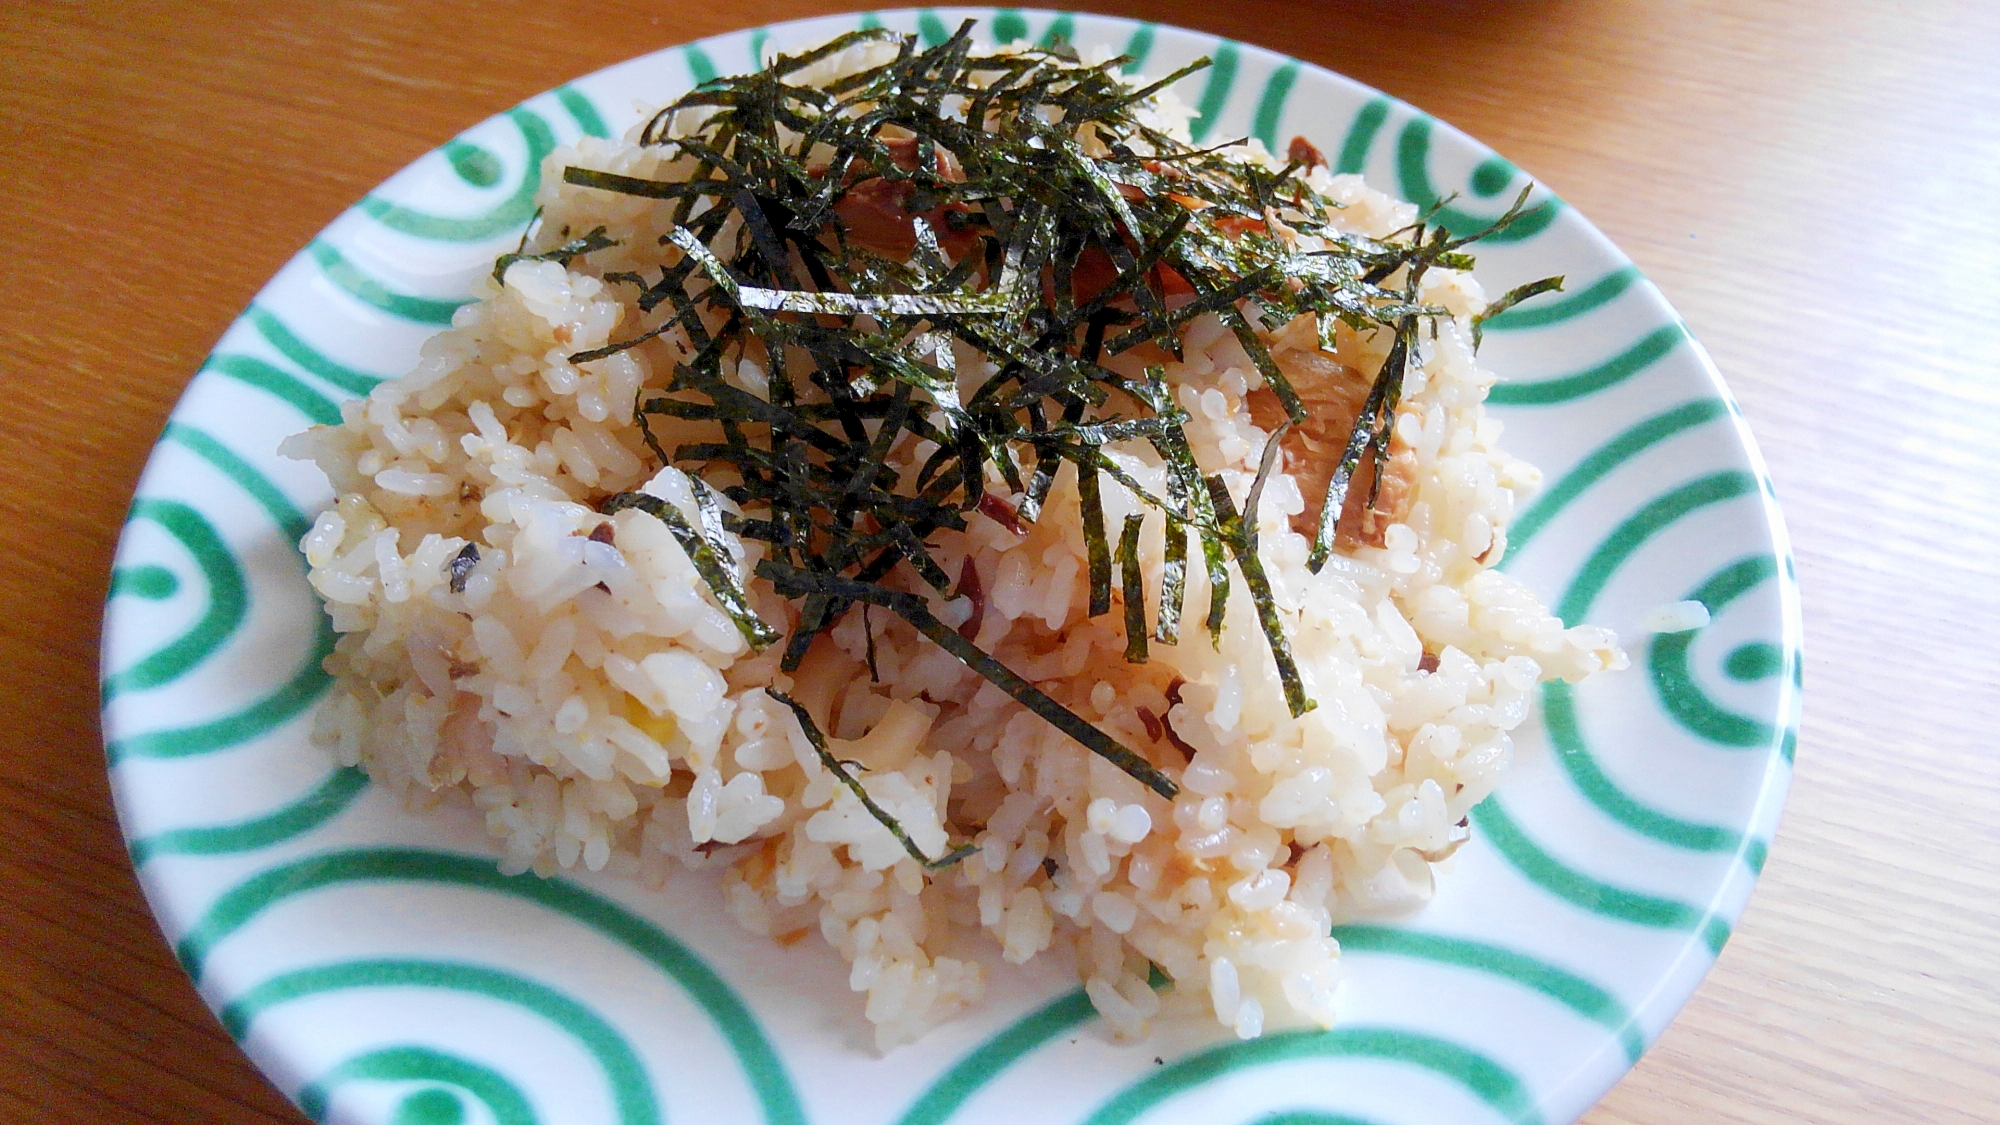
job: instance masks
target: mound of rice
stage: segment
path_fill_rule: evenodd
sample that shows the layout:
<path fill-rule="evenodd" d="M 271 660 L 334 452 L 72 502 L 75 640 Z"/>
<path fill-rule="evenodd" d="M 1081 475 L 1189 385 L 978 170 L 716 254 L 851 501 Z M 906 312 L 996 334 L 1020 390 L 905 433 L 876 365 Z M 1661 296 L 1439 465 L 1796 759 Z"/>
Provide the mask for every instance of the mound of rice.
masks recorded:
<path fill-rule="evenodd" d="M 1146 756 L 1182 786 L 1170 802 L 1078 745 L 889 614 L 873 615 L 879 683 L 870 680 L 861 614 L 853 611 L 787 676 L 777 646 L 753 654 L 662 522 L 635 510 L 604 518 L 593 506 L 615 492 L 640 488 L 698 518 L 687 477 L 650 457 L 632 415 L 639 389 L 659 385 L 685 343 L 671 337 L 578 366 L 566 357 L 630 335 L 642 321 L 629 287 L 605 283 L 605 273 L 654 267 L 668 205 L 562 184 L 565 165 L 671 180 L 675 162 L 629 139 L 580 141 L 547 157 L 541 195 L 544 232 L 607 229 L 622 245 L 565 265 L 523 260 L 425 346 L 415 371 L 343 406 L 343 423 L 292 438 L 285 451 L 318 462 L 339 496 L 301 543 L 340 640 L 327 665 L 337 685 L 316 719 L 315 738 L 417 808 L 466 801 L 481 811 L 510 871 L 609 870 L 657 882 L 675 865 L 713 869 L 741 926 L 787 944 L 815 930 L 847 960 L 882 1049 L 909 1041 L 982 995 L 981 944 L 1014 963 L 1068 950 L 1096 1008 L 1118 1035 L 1142 1035 L 1163 999 L 1147 982 L 1153 965 L 1172 978 L 1171 1003 L 1204 1008 L 1238 1035 L 1335 1017 L 1336 921 L 1412 907 L 1433 894 L 1433 867 L 1465 837 L 1468 811 L 1500 781 L 1539 680 L 1581 677 L 1626 661 L 1604 629 L 1562 626 L 1522 585 L 1493 569 L 1519 498 L 1540 474 L 1501 450 L 1469 332 L 1484 297 L 1471 277 L 1434 269 L 1423 294 L 1456 315 L 1423 340 L 1396 417 L 1396 509 L 1310 574 L 1299 456 L 1269 481 L 1260 510 L 1262 557 L 1315 709 L 1292 718 L 1243 582 L 1236 582 L 1218 646 L 1201 631 L 1209 587 L 1192 567 L 1183 640 L 1128 665 L 1119 615 L 1086 616 L 1087 566 L 1071 469 L 1038 522 L 1016 530 L 982 514 L 930 543 L 949 574 L 975 568 L 983 598 L 927 596 L 935 613 L 1062 703 Z M 1197 460 L 1243 500 L 1269 435 L 1261 379 L 1230 331 L 1210 315 L 1185 332 L 1185 361 L 1167 364 Z M 969 838 L 977 854 L 931 875 L 827 772 L 769 686 L 797 698 L 927 855 Z M 1390 341 L 1340 330 L 1338 355 L 1319 353 L 1309 318 L 1268 335 L 1274 357 L 1303 387 L 1328 370 L 1376 371 Z M 1413 222 L 1415 208 L 1319 167 L 1309 183 L 1343 204 L 1348 229 L 1380 238 Z M 798 611 L 750 574 L 764 547 L 729 539 L 763 619 L 788 631 Z M 1164 544 L 1155 520 L 1140 550 L 1149 600 L 1158 597 Z M 1111 454 L 1155 492 L 1163 469 L 1143 451 Z M 1102 500 L 1113 528 L 1139 502 L 1107 479 Z M 453 560 L 469 542 L 482 553 L 454 592 Z M 969 351 L 958 358 L 967 387 L 993 370 Z M 764 372 L 743 361 L 737 385 L 762 394 Z M 899 448 L 894 464 L 921 462 L 925 448 Z"/>

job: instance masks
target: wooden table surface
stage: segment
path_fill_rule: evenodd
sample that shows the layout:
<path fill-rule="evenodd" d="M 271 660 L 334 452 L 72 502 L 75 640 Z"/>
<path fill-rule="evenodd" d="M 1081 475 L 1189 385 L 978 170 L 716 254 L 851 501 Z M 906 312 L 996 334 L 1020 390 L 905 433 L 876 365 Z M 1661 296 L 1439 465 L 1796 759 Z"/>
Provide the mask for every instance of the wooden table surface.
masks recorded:
<path fill-rule="evenodd" d="M 2000 64 L 2000 6 L 1941 0 L 1377 2 L 1178 0 L 1100 7 L 1261 42 L 1354 76 L 1453 122 L 1506 154 L 1592 217 L 1667 292 L 1728 377 L 1769 460 L 1794 541 L 1806 608 L 1808 704 L 1789 806 L 1756 894 L 1719 962 L 1681 1016 L 1587 1122 L 1988 1122 L 2000 1120 L 2000 606 Z M 114 820 L 95 715 L 98 624 L 112 551 L 137 474 L 175 399 L 215 340 L 275 269 L 371 185 L 466 126 L 579 73 L 686 39 L 845 6 L 845 0 L 352 3 L 347 4 L 24 2 L 0 6 L 0 180 L 7 200 L 0 249 L 10 274 L 0 310 L 0 544 L 0 1117 L 10 1121 L 297 1122 L 301 1119 L 234 1048 L 174 962 L 141 898 Z"/>

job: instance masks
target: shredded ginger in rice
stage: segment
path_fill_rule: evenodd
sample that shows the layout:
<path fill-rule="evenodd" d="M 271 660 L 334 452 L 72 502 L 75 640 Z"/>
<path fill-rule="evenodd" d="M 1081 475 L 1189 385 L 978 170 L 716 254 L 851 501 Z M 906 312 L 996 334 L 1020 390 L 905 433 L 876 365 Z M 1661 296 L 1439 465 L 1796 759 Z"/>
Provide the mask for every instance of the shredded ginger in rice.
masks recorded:
<path fill-rule="evenodd" d="M 1313 708 L 1293 715 L 1246 582 L 1233 581 L 1215 641 L 1201 629 L 1211 590 L 1197 550 L 1190 553 L 1181 640 L 1130 664 L 1121 613 L 1089 614 L 1091 562 L 1074 466 L 1064 466 L 1033 522 L 1010 518 L 1022 497 L 990 470 L 985 486 L 1001 497 L 924 541 L 956 589 L 940 594 L 908 574 L 884 579 L 926 599 L 935 617 L 1173 779 L 1171 800 L 1073 740 L 890 612 L 849 609 L 787 673 L 781 643 L 754 650 L 665 523 L 636 507 L 600 514 L 608 496 L 639 490 L 701 525 L 696 478 L 654 456 L 634 415 L 642 392 L 658 392 L 693 348 L 681 330 L 580 364 L 569 357 L 628 339 L 659 321 L 615 275 L 660 269 L 673 204 L 563 182 L 566 167 L 661 181 L 686 180 L 694 162 L 634 131 L 622 140 L 581 139 L 546 158 L 533 251 L 603 228 L 605 245 L 574 255 L 519 256 L 425 348 L 413 372 L 343 406 L 342 423 L 290 438 L 285 451 L 318 462 L 338 493 L 301 544 L 339 637 L 314 738 L 419 809 L 469 801 L 504 849 L 505 871 L 608 870 L 659 883 L 674 865 L 711 870 L 742 927 L 788 944 L 814 929 L 845 958 L 883 1050 L 910 1041 L 982 995 L 981 946 L 1016 964 L 1052 951 L 1073 957 L 1092 1003 L 1118 1036 L 1140 1036 L 1164 1003 L 1202 1011 L 1246 1039 L 1271 1026 L 1334 1023 L 1339 920 L 1409 909 L 1433 895 L 1435 868 L 1466 838 L 1469 811 L 1500 781 L 1538 682 L 1625 666 L 1610 632 L 1560 623 L 1525 587 L 1495 569 L 1518 501 L 1540 474 L 1502 450 L 1471 339 L 1486 298 L 1469 273 L 1434 267 L 1422 276 L 1420 300 L 1444 310 L 1413 346 L 1375 502 L 1346 506 L 1338 548 L 1317 572 L 1308 565 L 1319 502 L 1364 397 L 1396 334 L 1337 325 L 1329 353 L 1310 314 L 1256 332 L 1316 417 L 1287 433 L 1256 510 L 1256 550 Z M 1181 327 L 1182 358 L 1155 351 L 1196 461 L 1242 504 L 1285 412 L 1232 328 L 1211 312 Z M 1385 240 L 1419 222 L 1418 210 L 1318 164 L 1294 174 L 1334 207 L 1338 229 Z M 831 771 L 773 690 L 799 702 L 877 804 L 927 857 L 970 841 L 969 859 L 928 871 Z M 715 531 L 756 615 L 788 634 L 801 610 L 755 574 L 768 543 Z M 893 57 L 899 43 L 877 39 L 832 55 L 797 76 L 820 84 Z M 1166 470 L 1143 442 L 1106 448 L 1131 481 L 1163 494 Z M 1145 596 L 1157 605 L 1166 558 L 1157 518 L 1136 545 Z M 1144 503 L 1107 476 L 1100 497 L 1111 537 Z M 765 396 L 770 373 L 748 354 L 724 366 L 732 386 Z M 1142 109 L 1161 131 L 1184 130 L 1185 111 L 1166 94 Z M 996 368 L 960 346 L 957 378 L 966 395 Z M 692 421 L 652 419 L 662 443 L 711 439 Z M 933 449 L 901 439 L 886 462 L 906 475 Z M 1138 379 L 1146 359 L 1138 348 L 1103 364 Z M 1234 157 L 1284 168 L 1253 143 Z"/>

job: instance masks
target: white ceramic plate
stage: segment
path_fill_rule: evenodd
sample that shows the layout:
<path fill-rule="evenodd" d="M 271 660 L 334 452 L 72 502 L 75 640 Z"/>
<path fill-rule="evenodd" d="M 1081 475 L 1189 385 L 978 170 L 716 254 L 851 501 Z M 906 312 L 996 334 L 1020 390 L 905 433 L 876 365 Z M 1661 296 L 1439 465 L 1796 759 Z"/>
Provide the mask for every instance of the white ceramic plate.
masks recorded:
<path fill-rule="evenodd" d="M 913 1046 L 876 1058 L 838 956 L 812 940 L 784 950 L 734 931 L 707 879 L 685 875 L 661 892 L 592 877 L 502 879 L 478 825 L 416 818 L 312 750 L 306 735 L 331 637 L 294 545 L 329 491 L 314 469 L 274 455 L 281 437 L 336 416 L 334 403 L 404 369 L 528 220 L 540 156 L 578 133 L 617 133 L 699 80 L 815 43 L 877 17 L 834 16 L 724 36 L 647 55 L 530 99 L 417 161 L 341 216 L 271 280 L 192 381 L 145 473 L 119 548 L 105 630 L 103 719 L 119 813 L 152 908 L 202 993 L 270 1079 L 315 1118 L 379 1124 L 654 1122 L 880 1125 L 1029 1121 L 1323 1125 L 1573 1121 L 1659 1034 L 1721 949 L 1761 867 L 1788 781 L 1800 695 L 1799 609 L 1788 549 L 1766 473 L 1716 370 L 1654 287 L 1586 220 L 1540 187 L 1531 217 L 1479 247 L 1479 275 L 1491 293 L 1546 274 L 1566 274 L 1571 289 L 1492 323 L 1483 356 L 1505 379 L 1492 398 L 1514 448 L 1543 467 L 1549 484 L 1518 520 L 1506 566 L 1575 620 L 1606 624 L 1630 640 L 1635 668 L 1576 688 L 1550 687 L 1502 795 L 1485 803 L 1434 904 L 1399 925 L 1343 929 L 1345 1022 L 1334 1031 L 1221 1042 L 1171 1028 L 1136 1047 L 1110 1042 L 1057 969 L 997 970 L 985 1005 Z M 970 14 L 994 37 L 1112 45 L 1154 75 L 1206 54 L 1216 66 L 1182 83 L 1199 138 L 1307 136 L 1342 168 L 1420 204 L 1457 191 L 1445 221 L 1479 225 L 1528 182 L 1512 165 L 1450 127 L 1349 80 L 1253 46 L 1126 20 L 1002 9 L 886 12 L 878 22 L 936 40 Z M 1688 597 L 1706 602 L 1714 621 L 1699 632 L 1647 639 L 1639 623 L 1652 608 Z"/>

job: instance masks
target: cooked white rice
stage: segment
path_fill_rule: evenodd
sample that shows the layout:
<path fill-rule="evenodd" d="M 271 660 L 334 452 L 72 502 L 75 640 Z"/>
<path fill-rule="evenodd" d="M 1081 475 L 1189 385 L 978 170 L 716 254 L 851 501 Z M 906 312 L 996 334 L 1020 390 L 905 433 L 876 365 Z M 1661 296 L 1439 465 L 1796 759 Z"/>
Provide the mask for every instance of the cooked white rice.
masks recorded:
<path fill-rule="evenodd" d="M 1087 568 L 1073 475 L 1060 479 L 1047 511 L 1022 537 L 984 516 L 931 540 L 949 574 L 971 559 L 986 593 L 976 643 L 1176 778 L 1183 792 L 1171 803 L 1073 742 L 889 614 L 873 615 L 881 683 L 869 681 L 861 614 L 851 612 L 793 676 L 778 671 L 781 645 L 752 654 L 662 523 L 635 510 L 616 514 L 607 543 L 593 503 L 638 488 L 696 514 L 686 477 L 655 466 L 632 419 L 636 393 L 659 382 L 675 354 L 671 338 L 576 367 L 565 357 L 636 332 L 632 289 L 600 281 L 605 272 L 653 267 L 667 205 L 562 184 L 567 164 L 662 179 L 688 172 L 633 139 L 580 141 L 547 157 L 543 231 L 608 229 L 622 244 L 573 265 L 523 261 L 425 347 L 417 367 L 285 447 L 323 467 L 339 495 L 301 544 L 340 638 L 315 738 L 417 807 L 468 801 L 483 813 L 509 871 L 612 870 L 657 882 L 673 864 L 714 869 L 742 926 L 787 944 L 815 929 L 847 959 L 882 1048 L 903 1044 L 982 995 L 981 943 L 1017 964 L 1053 948 L 1072 949 L 1090 999 L 1118 1035 L 1141 1035 L 1160 1006 L 1148 963 L 1174 979 L 1173 995 L 1247 1038 L 1270 1026 L 1335 1020 L 1336 920 L 1408 908 L 1433 894 L 1433 863 L 1457 845 L 1468 811 L 1500 781 L 1539 679 L 1580 677 L 1625 661 L 1604 629 L 1563 627 L 1522 585 L 1490 568 L 1535 469 L 1501 451 L 1468 330 L 1484 299 L 1471 277 L 1433 270 L 1424 295 L 1457 314 L 1420 347 L 1394 426 L 1409 493 L 1377 546 L 1349 545 L 1315 576 L 1290 518 L 1308 503 L 1289 471 L 1270 480 L 1260 509 L 1260 550 L 1315 711 L 1291 717 L 1244 583 L 1236 581 L 1218 646 L 1201 629 L 1209 587 L 1192 567 L 1182 642 L 1126 664 L 1120 615 L 1086 616 Z M 1185 362 L 1168 365 L 1197 459 L 1243 499 L 1268 436 L 1251 417 L 1261 379 L 1229 331 L 1209 316 L 1186 331 Z M 838 757 L 863 763 L 866 788 L 931 855 L 970 837 L 980 850 L 960 865 L 928 876 L 820 763 L 768 686 L 793 694 L 822 722 Z M 1381 237 L 1412 222 L 1414 208 L 1322 168 L 1312 175 L 1355 232 Z M 1310 365 L 1318 351 L 1304 318 L 1268 338 L 1281 366 Z M 1389 343 L 1341 328 L 1339 362 L 1372 373 Z M 1163 547 L 1156 520 L 1140 550 L 1150 604 L 1157 604 Z M 751 599 L 766 621 L 789 628 L 797 611 L 757 580 Z M 1162 470 L 1146 452 L 1114 452 L 1134 477 L 1158 490 Z M 470 542 L 483 553 L 458 594 L 451 591 L 449 563 Z M 1103 499 L 1112 528 L 1138 502 L 1107 480 Z M 965 623 L 976 606 L 926 595 L 948 625 Z M 958 365 L 968 388 L 992 369 L 968 352 Z M 764 545 L 731 542 L 746 577 Z M 744 362 L 738 385 L 762 393 L 763 373 Z"/>

